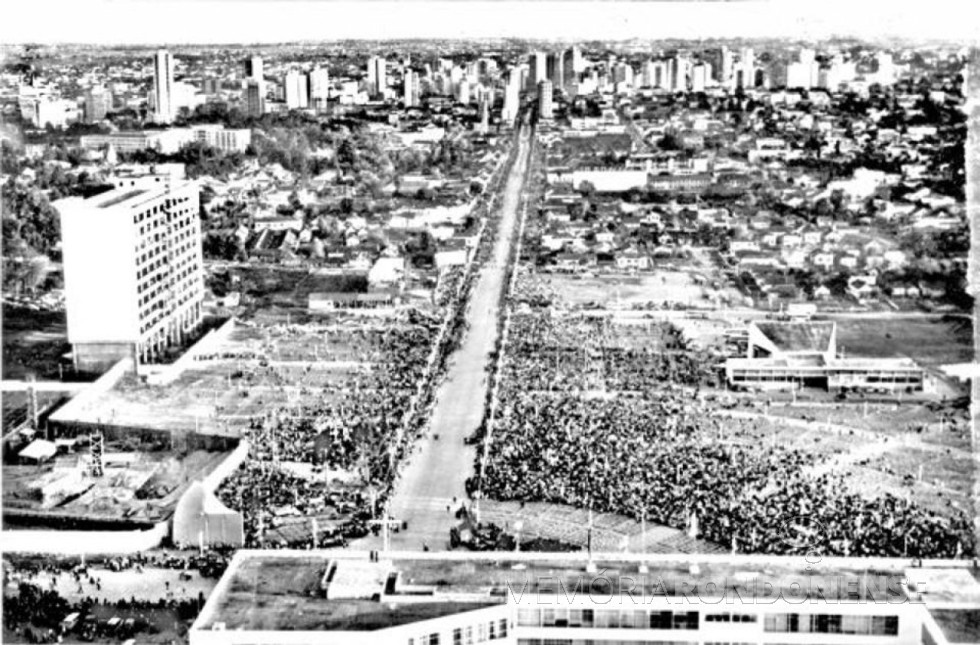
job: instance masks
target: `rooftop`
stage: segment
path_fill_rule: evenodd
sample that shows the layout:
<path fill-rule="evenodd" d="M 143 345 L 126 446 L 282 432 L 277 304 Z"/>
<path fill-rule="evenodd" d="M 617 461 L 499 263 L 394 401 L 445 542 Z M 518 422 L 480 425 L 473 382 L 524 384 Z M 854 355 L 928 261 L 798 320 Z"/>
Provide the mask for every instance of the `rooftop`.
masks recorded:
<path fill-rule="evenodd" d="M 947 572 L 940 576 L 927 576 L 929 581 L 951 579 L 950 589 L 926 588 L 945 601 L 952 595 L 970 596 L 980 591 L 980 584 L 963 562 L 945 561 L 927 562 L 924 569 L 911 569 L 911 560 L 825 558 L 815 565 L 794 557 L 720 555 L 664 556 L 617 554 L 595 554 L 595 573 L 588 572 L 586 553 L 392 553 L 373 563 L 368 553 L 347 551 L 240 551 L 194 627 L 209 630 L 218 622 L 229 630 L 350 630 L 369 631 L 518 600 L 524 594 L 573 594 L 577 592 L 654 597 L 738 597 L 744 600 L 781 597 L 798 600 L 907 602 L 911 596 L 904 583 L 910 572 Z M 639 565 L 645 562 L 649 571 L 641 574 Z"/>
<path fill-rule="evenodd" d="M 831 350 L 831 342 L 835 328 L 835 322 L 783 322 L 761 321 L 754 324 L 760 332 L 764 335 L 781 351 L 790 353 L 803 352 L 812 352 L 823 353 Z"/>

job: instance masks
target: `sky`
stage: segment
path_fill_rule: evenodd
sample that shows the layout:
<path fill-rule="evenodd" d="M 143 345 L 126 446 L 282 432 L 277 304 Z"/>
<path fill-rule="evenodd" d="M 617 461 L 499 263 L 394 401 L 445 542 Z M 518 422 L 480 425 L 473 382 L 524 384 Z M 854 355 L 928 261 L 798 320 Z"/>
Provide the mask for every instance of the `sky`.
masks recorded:
<path fill-rule="evenodd" d="M 582 39 L 772 37 L 815 40 L 838 34 L 866 38 L 885 36 L 948 40 L 973 44 L 980 42 L 980 3 L 975 0 L 672 0 L 507 1 L 469 1 L 376 0 L 353 2 L 346 0 L 5 0 L 0 9 L 0 44 L 31 42 L 115 44 L 270 43 L 302 40 L 519 37 L 571 40 Z"/>

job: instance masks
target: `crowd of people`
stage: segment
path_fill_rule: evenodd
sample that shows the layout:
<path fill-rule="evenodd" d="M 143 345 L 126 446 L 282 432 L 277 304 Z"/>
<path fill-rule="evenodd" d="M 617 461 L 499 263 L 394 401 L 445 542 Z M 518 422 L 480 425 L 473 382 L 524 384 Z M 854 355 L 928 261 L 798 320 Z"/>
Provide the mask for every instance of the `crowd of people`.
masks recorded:
<path fill-rule="evenodd" d="M 852 491 L 840 473 L 812 467 L 823 457 L 800 446 L 778 444 L 748 422 L 715 416 L 716 404 L 700 390 L 718 385 L 710 355 L 689 348 L 679 330 L 668 323 L 656 323 L 628 332 L 605 320 L 534 307 L 531 302 L 552 302 L 540 281 L 518 280 L 524 287 L 512 301 L 514 306 L 497 411 L 486 452 L 480 456 L 469 489 L 493 499 L 550 502 L 622 514 L 674 527 L 738 552 L 778 554 L 810 553 L 863 556 L 957 557 L 974 553 L 975 544 L 968 514 L 950 505 L 940 513 L 890 491 L 871 497 Z"/>
<path fill-rule="evenodd" d="M 686 530 L 701 538 L 746 553 L 934 557 L 961 557 L 975 551 L 968 515 L 955 509 L 942 515 L 889 492 L 870 499 L 848 490 L 842 476 L 833 473 L 809 474 L 816 457 L 805 450 L 752 439 L 749 424 L 712 416 L 702 402 L 679 389 L 666 389 L 640 397 L 586 398 L 578 394 L 533 394 L 514 388 L 506 391 L 493 433 L 483 479 L 470 479 L 470 487 L 493 499 L 551 502 L 622 514 Z"/>
<path fill-rule="evenodd" d="M 354 489 L 337 488 L 322 477 L 302 478 L 281 467 L 281 462 L 298 462 L 356 474 L 357 484 L 374 488 L 383 502 L 396 475 L 397 466 L 411 442 L 411 433 L 403 433 L 412 398 L 417 397 L 440 321 L 436 316 L 411 309 L 397 324 L 372 329 L 362 343 L 367 342 L 368 369 L 352 374 L 342 387 L 315 389 L 296 406 L 278 406 L 251 420 L 247 435 L 251 452 L 244 465 L 218 487 L 218 496 L 227 506 L 243 512 L 247 546 L 283 546 L 301 548 L 312 545 L 312 533 L 284 545 L 264 540 L 264 534 L 275 525 L 274 510 L 286 508 L 307 517 L 327 512 L 347 518 L 352 533 L 363 530 L 363 521 L 370 515 L 363 496 Z"/>

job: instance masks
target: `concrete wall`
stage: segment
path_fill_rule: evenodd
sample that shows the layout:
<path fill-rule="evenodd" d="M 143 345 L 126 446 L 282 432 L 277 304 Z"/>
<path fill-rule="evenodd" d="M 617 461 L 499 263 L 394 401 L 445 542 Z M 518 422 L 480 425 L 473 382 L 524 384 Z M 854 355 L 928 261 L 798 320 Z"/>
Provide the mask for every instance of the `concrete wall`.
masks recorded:
<path fill-rule="evenodd" d="M 135 344 L 127 342 L 114 343 L 110 342 L 81 342 L 73 345 L 73 356 L 75 368 L 80 371 L 100 373 L 109 370 L 120 361 L 132 357 Z"/>

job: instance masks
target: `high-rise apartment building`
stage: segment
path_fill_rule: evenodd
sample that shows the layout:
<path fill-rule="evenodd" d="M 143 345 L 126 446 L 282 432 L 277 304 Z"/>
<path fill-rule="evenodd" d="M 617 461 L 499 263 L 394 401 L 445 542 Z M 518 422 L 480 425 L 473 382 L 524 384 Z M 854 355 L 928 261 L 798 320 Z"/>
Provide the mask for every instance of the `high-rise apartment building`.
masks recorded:
<path fill-rule="evenodd" d="M 537 51 L 530 54 L 530 66 L 529 85 L 533 88 L 537 88 L 540 82 L 547 79 L 547 56 L 544 52 Z"/>
<path fill-rule="evenodd" d="M 520 103 L 521 75 L 521 68 L 517 67 L 510 70 L 505 88 L 504 103 L 501 115 L 502 120 L 507 124 L 513 124 L 519 113 Z"/>
<path fill-rule="evenodd" d="M 153 91 L 154 105 L 154 120 L 159 123 L 171 123 L 176 115 L 176 108 L 173 100 L 174 82 L 174 71 L 175 67 L 174 60 L 170 53 L 165 50 L 157 50 L 154 59 L 154 87 Z"/>
<path fill-rule="evenodd" d="M 246 77 L 253 80 L 263 80 L 264 76 L 263 63 L 263 59 L 259 56 L 254 56 L 246 61 Z"/>
<path fill-rule="evenodd" d="M 309 74 L 309 98 L 310 106 L 322 111 L 326 108 L 329 97 L 330 84 L 329 83 L 329 71 L 325 68 L 315 67 Z"/>
<path fill-rule="evenodd" d="M 134 357 L 138 363 L 155 360 L 170 345 L 178 343 L 200 323 L 204 292 L 202 244 L 199 214 L 199 187 L 193 181 L 157 187 L 118 188 L 89 198 L 73 197 L 56 201 L 53 205 L 60 213 L 68 336 L 77 369 L 100 372 L 124 357 Z"/>
<path fill-rule="evenodd" d="M 309 96 L 308 92 L 309 86 L 306 74 L 294 69 L 287 72 L 284 81 L 284 90 L 286 106 L 290 109 L 304 109 L 309 107 Z"/>
<path fill-rule="evenodd" d="M 543 80 L 538 85 L 539 113 L 539 118 L 549 120 L 553 118 L 553 85 L 550 80 Z"/>
<path fill-rule="evenodd" d="M 248 116 L 256 118 L 261 117 L 265 112 L 265 97 L 264 82 L 257 80 L 249 80 L 246 85 L 245 94 L 246 112 Z"/>
<path fill-rule="evenodd" d="M 105 119 L 107 114 L 112 108 L 112 94 L 104 87 L 94 87 L 85 92 L 85 97 L 84 118 L 87 123 L 96 123 Z"/>
<path fill-rule="evenodd" d="M 374 56 L 368 60 L 368 90 L 371 95 L 383 95 L 387 87 L 386 63 L 386 59 L 382 57 Z"/>
<path fill-rule="evenodd" d="M 790 88 L 803 88 L 808 89 L 820 86 L 819 75 L 819 64 L 815 59 L 815 51 L 809 48 L 802 48 L 799 53 L 799 58 L 798 62 L 790 63 L 787 67 L 787 80 L 786 85 Z"/>
<path fill-rule="evenodd" d="M 418 73 L 411 69 L 406 69 L 403 76 L 404 85 L 403 90 L 403 100 L 405 107 L 414 107 L 419 105 L 420 99 L 420 94 L 419 77 Z"/>

